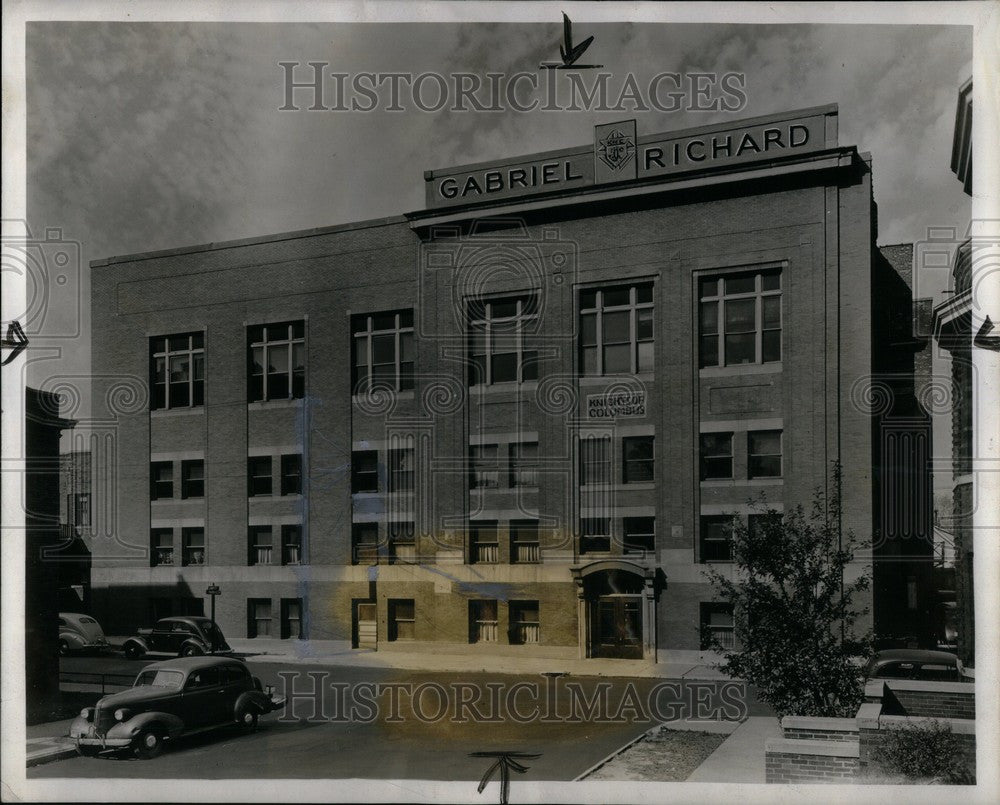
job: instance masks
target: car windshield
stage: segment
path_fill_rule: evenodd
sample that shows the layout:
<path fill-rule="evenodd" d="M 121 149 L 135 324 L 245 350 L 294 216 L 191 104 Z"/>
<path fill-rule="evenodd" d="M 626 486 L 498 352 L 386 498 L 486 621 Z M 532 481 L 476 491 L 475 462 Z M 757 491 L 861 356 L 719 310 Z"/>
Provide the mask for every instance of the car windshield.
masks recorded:
<path fill-rule="evenodd" d="M 140 673 L 135 682 L 134 687 L 150 686 L 157 687 L 179 689 L 182 685 L 184 676 L 182 671 L 160 670 L 148 670 Z"/>

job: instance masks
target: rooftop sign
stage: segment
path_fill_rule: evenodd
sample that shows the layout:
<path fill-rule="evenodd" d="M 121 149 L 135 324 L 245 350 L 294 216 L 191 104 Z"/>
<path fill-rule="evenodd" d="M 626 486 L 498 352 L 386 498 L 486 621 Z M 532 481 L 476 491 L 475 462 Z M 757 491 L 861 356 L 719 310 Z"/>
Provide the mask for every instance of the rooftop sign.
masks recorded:
<path fill-rule="evenodd" d="M 507 160 L 425 172 L 426 204 L 429 209 L 496 201 L 633 180 L 664 178 L 706 169 L 741 167 L 747 164 L 819 151 L 837 146 L 837 106 L 833 105 L 738 122 L 637 137 L 635 120 L 596 125 L 593 146 L 553 151 Z"/>

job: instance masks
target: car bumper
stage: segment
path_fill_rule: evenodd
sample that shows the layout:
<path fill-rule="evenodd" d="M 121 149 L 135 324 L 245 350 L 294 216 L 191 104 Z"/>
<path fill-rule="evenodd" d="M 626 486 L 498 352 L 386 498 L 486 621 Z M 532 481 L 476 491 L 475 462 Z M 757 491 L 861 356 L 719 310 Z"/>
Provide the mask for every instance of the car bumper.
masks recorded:
<path fill-rule="evenodd" d="M 93 723 L 81 717 L 77 717 L 72 724 L 69 731 L 69 737 L 75 741 L 78 746 L 97 746 L 107 749 L 129 747 L 134 739 L 133 730 L 128 730 L 123 723 L 116 723 L 108 729 L 107 733 L 101 735 L 97 732 Z"/>
<path fill-rule="evenodd" d="M 77 746 L 98 746 L 105 749 L 117 749 L 129 747 L 134 739 L 130 738 L 87 737 L 77 737 L 76 742 Z"/>

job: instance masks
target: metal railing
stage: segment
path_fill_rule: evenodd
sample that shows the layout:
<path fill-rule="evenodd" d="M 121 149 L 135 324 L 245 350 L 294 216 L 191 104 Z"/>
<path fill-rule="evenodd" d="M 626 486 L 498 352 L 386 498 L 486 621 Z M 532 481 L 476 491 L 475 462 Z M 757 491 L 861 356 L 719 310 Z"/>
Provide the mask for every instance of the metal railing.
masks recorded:
<path fill-rule="evenodd" d="M 60 687 L 66 686 L 80 686 L 86 690 L 81 692 L 90 691 L 92 687 L 94 693 L 99 686 L 102 697 L 111 689 L 115 692 L 132 687 L 136 677 L 132 674 L 96 673 L 84 672 L 60 671 L 59 677 Z M 74 687 L 75 690 L 81 690 Z"/>

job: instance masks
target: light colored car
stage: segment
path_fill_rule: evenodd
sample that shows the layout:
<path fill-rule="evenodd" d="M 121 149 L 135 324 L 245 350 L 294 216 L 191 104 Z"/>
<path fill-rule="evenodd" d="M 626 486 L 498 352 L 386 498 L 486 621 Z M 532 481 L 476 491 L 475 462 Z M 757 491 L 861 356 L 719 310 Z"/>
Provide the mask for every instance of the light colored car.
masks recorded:
<path fill-rule="evenodd" d="M 109 651 L 111 647 L 99 623 L 91 616 L 78 613 L 70 613 L 60 612 L 59 617 L 59 651 L 61 655 L 66 655 L 72 652 L 85 651 Z"/>
<path fill-rule="evenodd" d="M 968 681 L 968 675 L 959 658 L 954 654 L 948 652 L 919 649 L 890 649 L 878 652 L 871 658 L 866 669 L 865 676 L 870 679 L 907 679 L 937 681 Z"/>
<path fill-rule="evenodd" d="M 243 661 L 222 657 L 188 657 L 153 663 L 141 670 L 132 688 L 100 698 L 95 707 L 84 708 L 70 727 L 69 736 L 75 740 L 78 753 L 93 756 L 107 750 L 130 750 L 143 759 L 156 757 L 162 750 L 165 742 L 187 735 L 229 725 L 251 732 L 257 725 L 258 717 L 284 707 L 284 699 L 274 697 L 269 688 L 266 693 Z"/>

